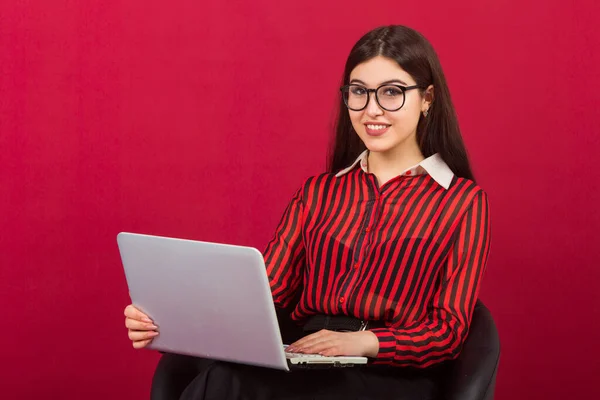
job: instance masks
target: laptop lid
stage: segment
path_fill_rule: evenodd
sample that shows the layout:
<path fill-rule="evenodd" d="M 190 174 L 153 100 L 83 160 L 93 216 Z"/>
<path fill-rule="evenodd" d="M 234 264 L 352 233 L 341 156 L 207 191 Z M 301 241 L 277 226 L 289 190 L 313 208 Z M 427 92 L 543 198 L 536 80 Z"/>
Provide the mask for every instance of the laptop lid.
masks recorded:
<path fill-rule="evenodd" d="M 274 306 L 262 254 L 254 248 L 123 232 L 118 234 L 117 239 L 132 303 L 150 317 L 159 328 L 160 335 L 147 347 L 155 350 L 288 370 Z"/>

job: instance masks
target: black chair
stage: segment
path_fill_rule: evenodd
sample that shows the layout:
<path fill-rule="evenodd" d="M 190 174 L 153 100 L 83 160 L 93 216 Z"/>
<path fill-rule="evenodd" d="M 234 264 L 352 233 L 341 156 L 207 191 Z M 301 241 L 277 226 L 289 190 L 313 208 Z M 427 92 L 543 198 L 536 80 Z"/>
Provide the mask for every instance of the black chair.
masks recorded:
<path fill-rule="evenodd" d="M 500 353 L 500 343 L 497 329 L 491 314 L 482 301 L 478 299 L 473 313 L 469 333 L 459 357 L 450 363 L 449 374 L 445 384 L 445 400 L 493 400 Z"/>
<path fill-rule="evenodd" d="M 449 363 L 443 383 L 444 400 L 493 400 L 496 377 L 499 361 L 500 349 L 499 338 L 496 326 L 490 312 L 482 302 L 478 300 L 475 307 L 468 336 L 458 358 Z M 151 398 L 156 400 L 175 399 L 195 376 L 194 370 L 198 366 L 191 357 L 169 357 L 172 355 L 164 354 L 160 361 L 153 378 Z M 287 317 L 289 313 L 281 310 L 278 314 L 282 335 L 289 342 L 297 338 L 300 331 Z"/>

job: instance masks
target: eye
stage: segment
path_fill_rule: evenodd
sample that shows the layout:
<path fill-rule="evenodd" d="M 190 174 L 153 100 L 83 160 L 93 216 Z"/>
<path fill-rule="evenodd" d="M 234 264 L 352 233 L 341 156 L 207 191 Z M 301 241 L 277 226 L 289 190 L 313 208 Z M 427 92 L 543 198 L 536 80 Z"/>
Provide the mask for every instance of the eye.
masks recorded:
<path fill-rule="evenodd" d="M 385 96 L 389 97 L 393 97 L 402 96 L 403 93 L 402 90 L 397 87 L 393 86 L 387 86 L 382 88 L 381 89 L 381 93 Z"/>
<path fill-rule="evenodd" d="M 358 96 L 362 96 L 366 94 L 366 89 L 362 87 L 358 86 L 351 86 L 350 89 L 350 93 L 353 95 Z"/>

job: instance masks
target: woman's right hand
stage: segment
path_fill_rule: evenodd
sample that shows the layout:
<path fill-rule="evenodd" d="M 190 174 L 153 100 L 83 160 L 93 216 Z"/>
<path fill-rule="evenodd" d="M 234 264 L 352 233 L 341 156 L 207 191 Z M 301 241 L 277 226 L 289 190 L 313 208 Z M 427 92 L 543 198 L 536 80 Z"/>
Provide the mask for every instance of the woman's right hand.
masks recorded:
<path fill-rule="evenodd" d="M 154 325 L 152 321 L 148 316 L 132 305 L 126 307 L 124 312 L 125 316 L 125 325 L 128 330 L 128 335 L 135 349 L 140 349 L 145 347 L 159 334 L 157 330 L 159 328 Z"/>

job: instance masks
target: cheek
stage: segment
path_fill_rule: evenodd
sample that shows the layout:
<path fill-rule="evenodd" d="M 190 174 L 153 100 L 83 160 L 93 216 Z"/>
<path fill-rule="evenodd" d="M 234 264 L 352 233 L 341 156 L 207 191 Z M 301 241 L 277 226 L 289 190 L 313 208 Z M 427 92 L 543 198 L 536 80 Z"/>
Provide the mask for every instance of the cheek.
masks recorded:
<path fill-rule="evenodd" d="M 407 99 L 402 109 L 400 110 L 404 112 L 406 118 L 413 119 L 420 114 L 421 110 L 421 100 L 419 96 L 414 96 Z"/>
<path fill-rule="evenodd" d="M 415 128 L 418 123 L 420 116 L 420 105 L 417 101 L 409 102 L 407 101 L 401 110 L 390 114 L 389 119 L 393 124 L 400 126 L 409 130 Z"/>
<path fill-rule="evenodd" d="M 360 132 L 360 130 L 362 127 L 361 121 L 362 119 L 362 112 L 349 111 L 349 116 L 353 127 L 356 132 Z"/>

